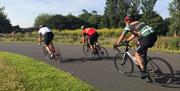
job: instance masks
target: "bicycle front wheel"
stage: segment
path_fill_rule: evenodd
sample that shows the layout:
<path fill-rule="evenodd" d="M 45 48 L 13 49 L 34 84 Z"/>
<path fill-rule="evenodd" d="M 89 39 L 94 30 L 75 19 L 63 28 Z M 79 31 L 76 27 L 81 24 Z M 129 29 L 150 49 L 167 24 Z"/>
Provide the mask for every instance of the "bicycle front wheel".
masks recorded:
<path fill-rule="evenodd" d="M 47 52 L 46 46 L 42 46 L 44 47 L 42 49 L 44 54 L 47 60 L 48 58 L 48 61 L 51 57 L 51 56 L 48 51 Z"/>
<path fill-rule="evenodd" d="M 87 56 L 91 56 L 92 55 L 92 51 L 89 45 L 85 44 L 83 46 L 83 53 Z"/>
<path fill-rule="evenodd" d="M 174 72 L 170 64 L 165 60 L 157 57 L 152 57 L 154 58 L 148 58 L 148 62 L 146 66 L 147 66 L 147 70 L 149 74 L 149 76 L 154 83 L 157 83 L 163 85 L 169 85 L 173 80 L 174 76 Z"/>
<path fill-rule="evenodd" d="M 126 54 L 124 56 L 124 53 L 119 53 L 115 55 L 114 62 L 116 68 L 118 72 L 119 72 L 124 75 L 129 76 L 133 73 L 134 67 L 133 62 L 131 60 Z"/>

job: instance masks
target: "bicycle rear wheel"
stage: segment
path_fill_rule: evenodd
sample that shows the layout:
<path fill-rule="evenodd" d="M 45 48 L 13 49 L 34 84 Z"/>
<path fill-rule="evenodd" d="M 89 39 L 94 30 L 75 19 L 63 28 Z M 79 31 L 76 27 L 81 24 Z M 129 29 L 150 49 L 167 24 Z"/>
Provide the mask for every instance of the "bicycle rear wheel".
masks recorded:
<path fill-rule="evenodd" d="M 55 60 L 61 62 L 62 60 L 62 56 L 58 48 L 54 47 L 54 51 L 55 50 L 53 53 L 54 57 Z"/>
<path fill-rule="evenodd" d="M 148 62 L 146 66 L 147 70 L 149 74 L 149 76 L 153 82 L 161 85 L 168 85 L 173 82 L 174 74 L 174 72 L 170 64 L 165 60 L 157 57 L 152 57 L 154 58 L 150 58 L 146 59 L 148 60 Z"/>
<path fill-rule="evenodd" d="M 133 63 L 129 57 L 125 54 L 125 57 L 123 53 L 119 53 L 115 55 L 114 62 L 116 68 L 118 72 L 119 72 L 124 75 L 129 76 L 133 73 L 134 67 Z"/>
<path fill-rule="evenodd" d="M 51 59 L 51 55 L 49 53 L 46 48 L 46 46 L 42 46 L 44 47 L 42 49 L 44 54 L 46 58 L 46 59 L 50 60 Z"/>
<path fill-rule="evenodd" d="M 92 51 L 90 47 L 90 45 L 86 44 L 84 44 L 83 47 L 83 53 L 87 56 L 91 56 L 92 55 Z"/>

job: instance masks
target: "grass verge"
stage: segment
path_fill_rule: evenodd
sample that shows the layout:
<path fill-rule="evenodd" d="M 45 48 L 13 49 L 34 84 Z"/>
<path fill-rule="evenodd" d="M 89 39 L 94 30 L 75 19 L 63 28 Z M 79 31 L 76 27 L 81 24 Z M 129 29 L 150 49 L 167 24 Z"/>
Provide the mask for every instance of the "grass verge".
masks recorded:
<path fill-rule="evenodd" d="M 17 71 L 14 67 L 9 65 L 8 63 L 7 65 L 7 62 L 1 58 L 0 59 L 0 91 L 23 91 L 25 90 L 22 82 L 21 81 L 21 75 L 19 75 Z"/>
<path fill-rule="evenodd" d="M 0 74 L 1 77 L 0 78 L 1 83 L 0 84 L 0 91 L 97 91 L 97 89 L 90 85 L 74 77 L 70 74 L 63 71 L 57 69 L 51 66 L 44 63 L 21 55 L 5 52 L 0 52 L 0 72 L 3 74 Z"/>

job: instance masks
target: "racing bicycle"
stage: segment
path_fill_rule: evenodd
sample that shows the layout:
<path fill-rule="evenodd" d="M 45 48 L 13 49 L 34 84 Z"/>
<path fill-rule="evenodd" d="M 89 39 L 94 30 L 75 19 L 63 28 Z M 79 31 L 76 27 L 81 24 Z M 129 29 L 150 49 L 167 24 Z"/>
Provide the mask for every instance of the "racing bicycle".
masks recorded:
<path fill-rule="evenodd" d="M 173 82 L 174 74 L 173 68 L 171 66 L 167 61 L 161 58 L 157 57 L 151 57 L 147 56 L 144 60 L 145 64 L 145 69 L 147 74 L 148 74 L 147 78 L 149 79 L 149 82 L 153 82 L 153 83 L 161 85 L 166 86 L 172 83 Z M 124 42 L 119 45 L 114 45 L 114 48 L 117 52 L 114 58 L 114 64 L 117 71 L 124 75 L 129 76 L 131 76 L 134 71 L 134 64 L 139 70 L 139 71 L 141 70 L 140 66 L 137 64 L 136 60 L 130 51 L 131 50 L 131 46 L 126 42 Z"/>
<path fill-rule="evenodd" d="M 53 55 L 52 59 L 50 53 L 48 52 L 45 45 L 44 45 L 42 49 L 45 56 L 48 60 L 54 59 L 55 60 L 61 62 L 62 60 L 62 56 L 58 48 L 53 45 L 53 48 L 50 48 L 50 52 L 51 51 Z"/>
<path fill-rule="evenodd" d="M 108 53 L 105 47 L 100 46 L 98 42 L 96 41 L 94 44 L 95 51 L 94 53 L 90 47 L 89 39 L 86 35 L 83 46 L 83 53 L 88 57 L 94 55 L 96 55 L 100 58 L 108 58 Z"/>

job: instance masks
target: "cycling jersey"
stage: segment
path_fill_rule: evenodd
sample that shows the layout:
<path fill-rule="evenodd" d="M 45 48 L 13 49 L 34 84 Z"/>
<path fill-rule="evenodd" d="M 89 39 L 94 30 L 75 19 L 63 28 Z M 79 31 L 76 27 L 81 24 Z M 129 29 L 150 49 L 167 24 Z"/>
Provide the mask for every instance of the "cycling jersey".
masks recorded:
<path fill-rule="evenodd" d="M 38 34 L 40 34 L 44 35 L 49 32 L 53 32 L 47 27 L 43 27 L 39 29 Z"/>
<path fill-rule="evenodd" d="M 82 31 L 83 34 L 87 34 L 88 36 L 92 36 L 95 32 L 96 34 L 96 29 L 92 28 L 87 28 L 83 30 Z"/>
<path fill-rule="evenodd" d="M 47 27 L 43 27 L 39 29 L 38 34 L 42 34 L 44 37 L 44 41 L 46 45 L 49 45 L 50 41 L 51 43 L 54 37 L 54 35 L 51 30 Z"/>
<path fill-rule="evenodd" d="M 128 34 L 127 33 L 132 31 L 132 30 L 136 32 L 139 32 L 140 34 L 139 38 L 140 37 L 145 37 L 153 33 L 155 31 L 153 29 L 144 23 L 144 22 L 135 21 L 131 23 L 126 25 L 126 26 L 123 31 L 124 34 Z"/>

